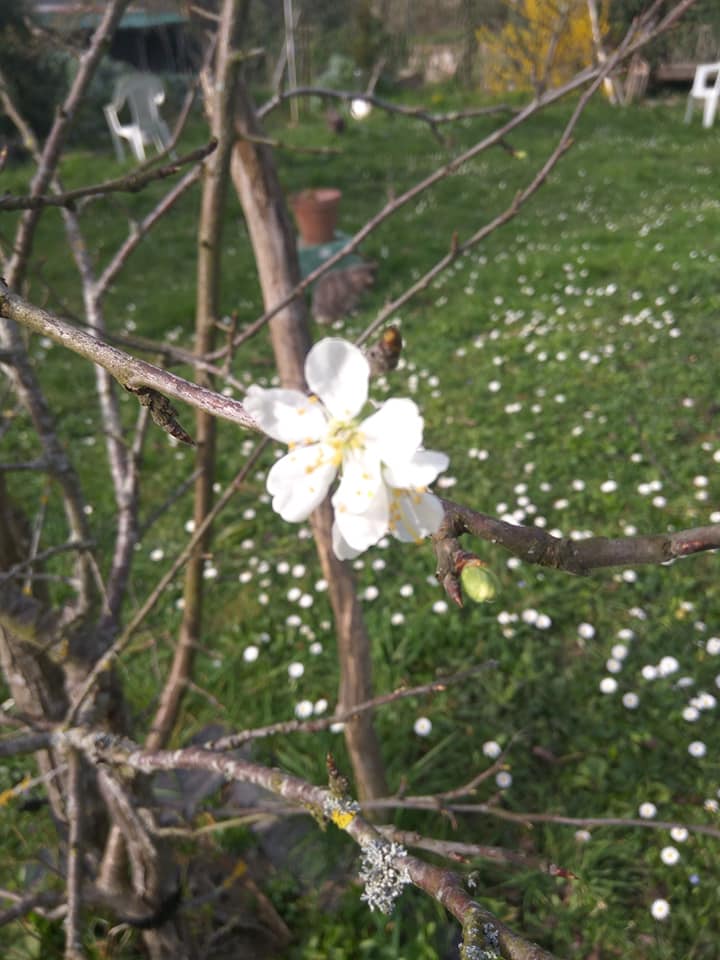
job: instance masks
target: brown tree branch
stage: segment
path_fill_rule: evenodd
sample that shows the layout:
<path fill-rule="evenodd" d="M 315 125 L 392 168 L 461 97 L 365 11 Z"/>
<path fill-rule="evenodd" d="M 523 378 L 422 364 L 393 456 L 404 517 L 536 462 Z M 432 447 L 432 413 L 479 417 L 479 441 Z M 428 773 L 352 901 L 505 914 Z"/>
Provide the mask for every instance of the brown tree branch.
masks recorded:
<path fill-rule="evenodd" d="M 330 790 L 315 786 L 297 777 L 247 761 L 231 758 L 194 747 L 170 751 L 147 751 L 126 740 L 79 728 L 73 728 L 53 734 L 54 744 L 68 743 L 83 753 L 91 763 L 127 767 L 140 772 L 151 773 L 161 770 L 194 769 L 222 775 L 226 779 L 253 783 L 321 817 L 325 817 L 347 832 L 363 849 L 387 843 L 375 827 L 343 802 Z M 516 934 L 491 913 L 482 907 L 467 893 L 459 876 L 393 848 L 388 853 L 388 861 L 400 873 L 446 908 L 463 926 L 461 956 L 466 960 L 480 956 L 479 949 L 495 949 L 504 960 L 554 960 L 551 954 Z"/>
<path fill-rule="evenodd" d="M 433 538 L 437 561 L 436 576 L 451 597 L 461 605 L 460 574 L 471 555 L 462 548 L 458 538 L 464 534 L 470 534 L 505 549 L 526 562 L 567 572 L 576 575 L 586 575 L 597 569 L 613 566 L 632 566 L 648 564 L 663 564 L 695 554 L 720 549 L 720 524 L 688 529 L 662 534 L 614 538 L 594 537 L 578 540 L 555 536 L 535 526 L 516 525 L 475 511 L 470 508 L 443 499 L 445 516 L 442 526 Z"/>
<path fill-rule="evenodd" d="M 169 164 L 145 170 L 133 170 L 129 174 L 100 183 L 63 192 L 30 196 L 14 196 L 6 194 L 0 198 L 0 211 L 33 210 L 45 207 L 72 207 L 80 199 L 92 196 L 102 196 L 114 193 L 138 193 L 151 183 L 174 176 L 181 171 L 183 167 L 199 163 L 213 152 L 218 144 L 212 138 L 207 144 L 186 154 Z"/>
<path fill-rule="evenodd" d="M 297 290 L 300 273 L 294 236 L 273 158 L 267 147 L 241 138 L 246 134 L 255 135 L 259 127 L 247 86 L 241 77 L 237 124 L 240 138 L 235 148 L 231 170 L 234 184 L 243 208 L 254 252 L 265 307 L 272 315 L 270 335 L 280 382 L 286 388 L 305 389 L 304 363 L 311 341 L 305 302 L 288 295 L 288 291 Z M 311 515 L 310 522 L 323 573 L 329 585 L 329 596 L 335 622 L 340 670 L 339 709 L 348 709 L 372 697 L 370 644 L 352 569 L 338 560 L 333 551 L 331 531 L 333 519 L 330 502 L 327 498 Z M 364 797 L 377 796 L 387 792 L 380 747 L 370 711 L 359 715 L 345 727 L 344 733 L 360 794 Z"/>
<path fill-rule="evenodd" d="M 79 67 L 66 98 L 56 114 L 55 119 L 44 145 L 37 169 L 30 186 L 30 196 L 35 197 L 44 194 L 54 176 L 72 122 L 113 33 L 130 0 L 111 0 L 105 9 L 88 47 L 81 56 Z M 17 229 L 12 254 L 6 269 L 6 279 L 10 288 L 19 289 L 21 284 L 30 254 L 38 221 L 43 208 L 25 210 Z"/>
<path fill-rule="evenodd" d="M 220 300 L 222 269 L 221 245 L 231 157 L 234 141 L 233 115 L 236 97 L 236 79 L 239 65 L 233 53 L 244 21 L 245 5 L 241 0 L 224 0 L 218 29 L 214 71 L 207 70 L 202 78 L 206 107 L 213 135 L 218 145 L 216 153 L 205 165 L 197 243 L 198 255 L 195 333 L 195 352 L 200 358 L 212 350 L 221 310 Z M 182 619 L 170 669 L 146 742 L 148 750 L 164 746 L 171 734 L 184 696 L 192 675 L 195 653 L 201 638 L 203 605 L 205 557 L 211 546 L 211 527 L 208 523 L 194 547 L 185 568 Z M 197 476 L 194 487 L 193 523 L 196 529 L 202 527 L 207 516 L 211 512 L 216 464 L 216 422 L 209 411 L 197 410 L 195 419 L 196 457 Z M 200 373 L 201 384 L 212 390 L 212 381 L 206 374 Z"/>
<path fill-rule="evenodd" d="M 47 912 L 61 905 L 63 899 L 62 894 L 49 891 L 33 893 L 23 897 L 13 894 L 9 891 L 0 891 L 0 897 L 15 900 L 15 905 L 0 912 L 0 928 L 14 921 L 22 919 L 32 912 L 36 912 L 41 915 L 47 915 Z"/>
<path fill-rule="evenodd" d="M 540 528 L 514 525 L 450 501 L 443 501 L 446 513 L 444 524 L 435 538 L 438 578 L 447 584 L 459 575 L 458 565 L 466 552 L 459 546 L 458 537 L 467 533 L 501 546 L 525 561 L 580 575 L 597 568 L 617 565 L 660 564 L 701 552 L 720 548 L 720 524 L 649 536 L 614 538 L 595 537 L 578 541 L 555 537 Z M 194 384 L 99 341 L 78 328 L 12 294 L 0 281 L 0 316 L 6 316 L 50 338 L 109 370 L 119 382 L 132 387 L 147 386 L 247 428 L 257 430 L 257 426 L 241 403 Z"/>
<path fill-rule="evenodd" d="M 278 92 L 257 110 L 258 119 L 263 119 L 285 102 L 291 99 L 301 97 L 316 97 L 324 99 L 332 99 L 347 103 L 358 101 L 366 102 L 387 113 L 418 120 L 427 124 L 437 136 L 436 128 L 440 125 L 452 123 L 462 119 L 482 117 L 514 110 L 509 104 L 495 104 L 484 107 L 452 111 L 441 113 L 432 112 L 423 107 L 409 106 L 394 103 L 379 97 L 369 92 L 361 93 L 354 91 L 339 91 L 324 87 L 302 86 Z"/>
<path fill-rule="evenodd" d="M 544 108 L 607 73 L 607 62 L 601 66 L 588 67 L 565 84 L 547 91 L 520 110 L 505 124 L 389 202 L 358 231 L 344 246 L 298 283 L 292 289 L 237 335 L 233 343 L 235 348 L 252 337 L 273 317 L 289 305 L 317 280 L 345 257 L 356 250 L 363 240 L 400 209 L 428 189 L 486 150 L 504 140 L 508 134 Z M 656 0 L 648 11 L 632 25 L 621 45 L 622 55 L 614 54 L 612 60 L 620 62 L 670 28 L 697 0 L 682 0 L 674 5 L 668 14 L 658 22 L 657 15 L 665 0 Z M 208 356 L 205 360 L 214 361 L 226 356 L 231 347 L 225 346 Z"/>
<path fill-rule="evenodd" d="M 687 822 L 616 817 L 571 817 L 560 814 L 511 811 L 495 804 L 485 803 L 453 803 L 445 805 L 432 796 L 409 797 L 384 798 L 363 803 L 361 808 L 371 810 L 400 809 L 433 811 L 437 813 L 480 815 L 489 816 L 526 826 L 536 823 L 545 823 L 569 826 L 580 828 L 595 828 L 615 827 L 625 829 L 643 828 L 652 830 L 667 831 L 677 827 L 682 827 L 693 833 L 720 839 L 720 828 L 706 824 L 696 824 Z"/>
<path fill-rule="evenodd" d="M 105 294 L 130 256 L 159 220 L 166 215 L 175 204 L 200 178 L 203 168 L 202 164 L 198 164 L 188 171 L 168 192 L 148 214 L 138 224 L 133 224 L 126 239 L 117 250 L 96 281 L 95 292 L 98 297 Z M 179 362 L 187 362 L 187 357 L 183 356 Z"/>
<path fill-rule="evenodd" d="M 518 192 L 506 209 L 476 231 L 463 243 L 451 242 L 447 254 L 413 284 L 394 300 L 384 305 L 370 325 L 365 329 L 357 340 L 360 345 L 401 307 L 421 291 L 427 288 L 433 280 L 457 259 L 514 218 L 527 201 L 541 188 L 554 168 L 573 145 L 572 135 L 588 103 L 609 74 L 626 55 L 628 45 L 632 42 L 633 34 L 631 29 L 612 56 L 605 59 L 595 78 L 582 93 L 555 147 L 527 186 Z"/>
<path fill-rule="evenodd" d="M 315 733 L 337 723 L 343 723 L 368 710 L 373 710 L 384 705 L 409 698 L 445 691 L 448 686 L 463 682 L 467 679 L 496 666 L 495 662 L 490 661 L 466 671 L 444 677 L 432 682 L 413 687 L 401 687 L 392 692 L 376 696 L 344 711 L 336 712 L 330 716 L 307 721 L 293 720 L 275 723 L 262 727 L 243 731 L 203 743 L 205 749 L 216 751 L 223 751 L 235 749 L 250 740 L 297 732 L 304 733 Z"/>
<path fill-rule="evenodd" d="M 69 552 L 80 550 L 87 550 L 91 548 L 95 545 L 94 541 L 69 541 L 69 542 L 48 548 L 33 555 L 22 561 L 17 563 L 7 570 L 0 572 L 0 583 L 13 579 L 34 565 L 59 554 Z"/>
<path fill-rule="evenodd" d="M 257 426 L 240 402 L 220 395 L 213 391 L 188 381 L 154 365 L 138 359 L 92 336 L 80 328 L 39 307 L 35 307 L 13 292 L 0 279 L 0 315 L 49 338 L 93 363 L 102 366 L 123 386 L 132 392 L 148 388 L 247 428 L 257 430 Z"/>
<path fill-rule="evenodd" d="M 268 441 L 263 441 L 258 445 L 239 472 L 216 502 L 201 524 L 194 531 L 185 547 L 178 555 L 106 653 L 94 665 L 83 684 L 76 692 L 76 696 L 66 716 L 66 723 L 71 724 L 75 722 L 82 707 L 103 673 L 108 670 L 129 644 L 136 631 L 152 610 L 168 586 L 188 559 L 207 529 L 227 505 L 241 486 L 249 472 L 255 465 L 257 460 L 266 448 Z"/>
<path fill-rule="evenodd" d="M 407 846 L 428 851 L 458 863 L 466 863 L 476 858 L 527 869 L 532 869 L 551 874 L 553 865 L 537 857 L 511 850 L 502 847 L 448 840 L 442 840 L 426 837 L 415 831 L 406 831 L 390 826 L 382 825 L 377 828 L 380 833 L 388 839 Z"/>
<path fill-rule="evenodd" d="M 82 946 L 81 923 L 82 900 L 81 895 L 83 875 L 83 825 L 82 782 L 81 765 L 85 760 L 77 751 L 70 749 L 68 757 L 67 804 L 68 833 L 67 872 L 67 914 L 65 920 L 65 960 L 87 960 Z"/>

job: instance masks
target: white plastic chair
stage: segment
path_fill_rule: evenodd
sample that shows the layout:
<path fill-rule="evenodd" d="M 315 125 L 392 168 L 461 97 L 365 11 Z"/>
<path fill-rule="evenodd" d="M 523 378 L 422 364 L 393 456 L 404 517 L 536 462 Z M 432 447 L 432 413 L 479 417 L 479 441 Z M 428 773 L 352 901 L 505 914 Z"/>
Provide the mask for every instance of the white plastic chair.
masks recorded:
<path fill-rule="evenodd" d="M 695 73 L 692 87 L 689 96 L 685 116 L 685 123 L 690 122 L 696 101 L 704 102 L 703 111 L 703 125 L 706 129 L 712 126 L 720 98 L 720 62 L 709 64 L 701 64 L 697 66 Z"/>
<path fill-rule="evenodd" d="M 110 130 L 118 160 L 122 161 L 124 157 L 123 140 L 128 142 L 136 159 L 141 162 L 145 160 L 145 146 L 152 143 L 158 152 L 162 151 L 170 141 L 170 132 L 159 112 L 159 107 L 164 101 L 165 93 L 162 81 L 154 75 L 138 73 L 121 77 L 116 85 L 112 101 L 103 108 Z M 126 105 L 131 118 L 131 123 L 123 123 L 120 119 L 120 112 Z"/>

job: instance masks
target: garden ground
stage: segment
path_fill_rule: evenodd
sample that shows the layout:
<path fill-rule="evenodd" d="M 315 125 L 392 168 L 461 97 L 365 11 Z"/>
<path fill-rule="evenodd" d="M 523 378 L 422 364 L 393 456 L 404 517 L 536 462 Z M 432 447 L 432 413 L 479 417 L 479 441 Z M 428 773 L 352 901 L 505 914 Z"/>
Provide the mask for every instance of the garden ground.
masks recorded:
<path fill-rule="evenodd" d="M 394 703 L 376 715 L 392 787 L 423 796 L 464 783 L 505 748 L 505 768 L 482 784 L 472 802 L 493 802 L 501 811 L 641 819 L 645 828 L 520 823 L 489 815 L 396 813 L 396 824 L 437 837 L 500 845 L 560 866 L 562 875 L 478 861 L 478 896 L 501 916 L 563 957 L 710 958 L 717 957 L 718 838 L 651 827 L 655 819 L 718 828 L 720 745 L 715 717 L 720 675 L 720 602 L 715 555 L 704 555 L 664 568 L 610 571 L 581 579 L 519 563 L 484 544 L 474 545 L 500 579 L 495 603 L 452 609 L 435 582 L 432 551 L 389 542 L 380 545 L 355 562 L 374 648 L 376 690 L 381 692 L 493 660 L 496 667 L 433 698 Z M 683 105 L 659 103 L 620 111 L 598 102 L 584 115 L 572 150 L 517 218 L 468 255 L 397 315 L 406 344 L 400 370 L 375 384 L 375 395 L 413 396 L 425 413 L 425 443 L 452 458 L 437 492 L 483 511 L 575 536 L 658 532 L 720 521 L 717 372 L 718 254 L 718 133 L 682 123 Z M 178 743 L 218 718 L 229 730 L 333 710 L 337 683 L 329 605 L 307 528 L 285 526 L 271 511 L 263 485 L 271 454 L 217 526 L 208 579 L 206 646 L 197 664 L 197 684 L 225 706 L 221 713 L 200 691 L 187 694 Z M 351 339 L 365 327 L 381 304 L 399 293 L 449 248 L 454 230 L 461 240 L 505 207 L 546 157 L 571 108 L 566 103 L 547 111 L 511 136 L 516 157 L 499 148 L 472 161 L 372 234 L 362 252 L 379 263 L 376 289 L 338 333 Z M 271 897 L 297 936 L 296 958 L 435 958 L 458 939 L 439 907 L 414 892 L 405 893 L 392 919 L 368 913 L 354 884 L 337 884 L 338 864 L 351 870 L 355 851 L 332 831 L 309 845 L 302 881 L 280 872 L 271 882 Z M 444 150 L 422 124 L 376 113 L 337 140 L 312 116 L 282 136 L 289 142 L 338 145 L 338 157 L 283 153 L 280 173 L 288 193 L 306 186 L 337 185 L 344 191 L 340 227 L 349 234 L 396 194 L 490 129 L 491 120 L 465 120 L 450 130 L 454 146 Z M 196 194 L 167 217 L 112 293 L 107 312 L 112 331 L 191 345 Z M 92 370 L 46 342 L 31 345 L 90 495 L 98 537 L 112 528 L 112 504 L 99 485 L 93 460 L 104 456 L 91 394 Z M 122 662 L 134 708 L 142 720 L 160 688 L 178 621 L 179 583 Z M 28 295 L 78 317 L 80 301 L 57 210 L 46 212 Z M 228 201 L 224 302 L 244 323 L 262 312 L 246 233 L 237 203 Z M 132 591 L 137 603 L 182 545 L 192 505 L 185 497 L 149 528 L 137 557 Z M 260 742 L 256 756 L 321 783 L 328 749 L 345 765 L 342 736 L 328 732 Z M 191 454 L 155 430 L 147 447 L 154 482 L 143 491 L 146 517 L 191 473 Z M 161 188 L 110 199 L 93 204 L 92 233 L 99 262 Z M 10 807 L 0 863 L 0 886 L 26 882 L 25 814 Z M 270 352 L 262 337 L 241 349 L 234 369 L 248 382 L 270 383 Z M 77 152 L 67 158 L 67 186 L 118 173 L 108 156 Z M 257 440 L 221 423 L 222 475 L 228 482 Z M 217 842 L 239 856 L 255 841 L 249 828 L 218 831 Z M 35 455 L 33 436 L 21 423 L 4 440 L 22 460 Z M 24 476 L 12 491 L 32 509 L 44 491 Z M 17 762 L 0 768 L 0 788 L 16 782 L 23 768 Z M 34 956 L 30 939 L 16 946 L 17 956 Z M 456 104 L 441 93 L 436 109 Z M 18 191 L 25 171 L 10 174 Z"/>

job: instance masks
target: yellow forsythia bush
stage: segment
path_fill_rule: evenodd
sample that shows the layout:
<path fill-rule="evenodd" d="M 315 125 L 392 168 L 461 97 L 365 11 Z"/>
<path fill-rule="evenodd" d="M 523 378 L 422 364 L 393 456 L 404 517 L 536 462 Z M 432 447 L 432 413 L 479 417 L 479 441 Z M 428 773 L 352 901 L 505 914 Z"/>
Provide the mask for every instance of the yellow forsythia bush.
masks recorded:
<path fill-rule="evenodd" d="M 482 27 L 475 32 L 481 49 L 484 86 L 488 92 L 500 94 L 512 90 L 542 89 L 564 83 L 595 60 L 590 18 L 586 0 L 506 0 L 507 22 L 498 32 Z M 607 29 L 607 11 L 610 0 L 604 0 L 599 5 L 599 29 L 604 36 Z"/>

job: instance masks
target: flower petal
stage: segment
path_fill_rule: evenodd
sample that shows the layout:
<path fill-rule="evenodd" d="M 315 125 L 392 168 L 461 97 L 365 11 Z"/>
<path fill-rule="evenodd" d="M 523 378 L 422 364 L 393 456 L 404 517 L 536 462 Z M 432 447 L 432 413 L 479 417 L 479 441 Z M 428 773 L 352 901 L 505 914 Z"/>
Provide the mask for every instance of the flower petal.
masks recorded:
<path fill-rule="evenodd" d="M 341 560 L 353 559 L 364 551 L 353 549 L 344 539 L 338 528 L 337 523 L 333 523 L 332 532 L 332 538 L 333 550 L 337 558 Z"/>
<path fill-rule="evenodd" d="M 435 451 L 418 450 L 410 459 L 403 462 L 397 462 L 386 466 L 383 471 L 384 478 L 390 486 L 400 488 L 424 488 L 434 481 L 438 475 L 446 469 L 449 463 L 449 459 L 446 454 Z"/>
<path fill-rule="evenodd" d="M 406 542 L 420 542 L 424 537 L 437 532 L 445 514 L 440 500 L 432 494 L 426 493 L 420 494 L 410 491 L 393 490 L 391 494 L 390 511 L 390 530 L 397 539 Z"/>
<path fill-rule="evenodd" d="M 322 407 L 315 399 L 295 390 L 275 388 L 267 389 L 252 384 L 248 389 L 244 402 L 245 407 L 265 433 L 274 439 L 286 443 L 309 443 L 320 439 L 327 432 L 327 419 Z"/>
<path fill-rule="evenodd" d="M 415 403 L 411 399 L 391 398 L 383 403 L 379 410 L 363 421 L 359 428 L 368 443 L 375 445 L 381 460 L 385 463 L 400 463 L 412 457 L 421 445 L 423 433 L 423 419 Z"/>
<path fill-rule="evenodd" d="M 299 522 L 306 519 L 309 515 L 324 499 L 335 476 L 336 470 L 329 452 L 320 443 L 294 449 L 275 463 L 267 475 L 267 491 L 273 496 L 272 508 L 287 522 Z"/>
<path fill-rule="evenodd" d="M 377 489 L 374 497 L 368 503 L 363 513 L 350 512 L 340 498 L 340 487 L 333 497 L 333 505 L 335 512 L 335 523 L 339 534 L 348 546 L 360 552 L 375 544 L 388 531 L 389 521 L 388 491 L 383 483 Z"/>
<path fill-rule="evenodd" d="M 360 350 L 346 341 L 338 338 L 327 338 L 320 341 L 310 350 L 305 363 L 305 375 L 310 390 L 318 396 L 334 419 L 345 421 L 356 416 L 367 401 L 370 370 L 368 362 Z"/>
<path fill-rule="evenodd" d="M 377 495 L 379 489 L 383 484 L 380 461 L 369 452 L 357 450 L 345 451 L 343 459 L 341 481 L 333 499 L 336 508 L 353 513 L 363 513 L 367 511 Z"/>

